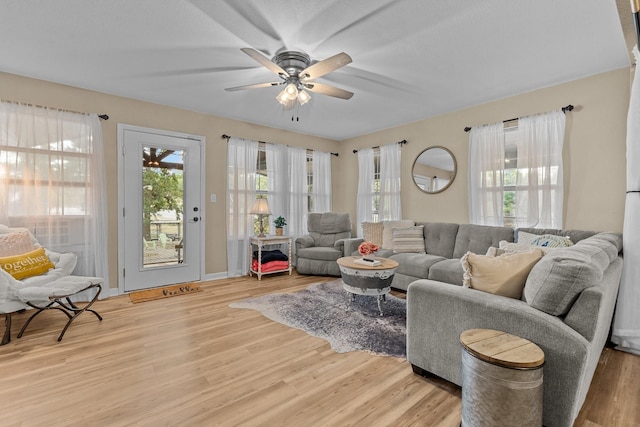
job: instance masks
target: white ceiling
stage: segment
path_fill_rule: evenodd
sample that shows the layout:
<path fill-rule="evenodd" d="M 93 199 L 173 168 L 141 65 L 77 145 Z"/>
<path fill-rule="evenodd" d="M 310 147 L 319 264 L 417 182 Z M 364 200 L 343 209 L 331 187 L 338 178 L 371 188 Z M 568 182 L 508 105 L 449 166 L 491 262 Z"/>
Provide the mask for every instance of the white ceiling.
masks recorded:
<path fill-rule="evenodd" d="M 530 1 L 498 0 L 267 0 L 1 0 L 0 5 L 0 71 L 32 77 L 102 92 L 334 139 L 341 140 L 571 80 L 629 66 L 629 57 L 615 0 L 542 0 Z M 254 47 L 270 57 L 282 47 L 304 51 L 317 61 L 343 51 L 353 57 L 353 63 L 318 80 L 356 93 L 350 101 L 314 94 L 310 103 L 293 112 L 300 120 L 292 122 L 292 111 L 284 111 L 274 98 L 281 88 L 275 87 L 227 93 L 225 87 L 278 80 L 275 76 L 239 50 L 244 47 Z"/>

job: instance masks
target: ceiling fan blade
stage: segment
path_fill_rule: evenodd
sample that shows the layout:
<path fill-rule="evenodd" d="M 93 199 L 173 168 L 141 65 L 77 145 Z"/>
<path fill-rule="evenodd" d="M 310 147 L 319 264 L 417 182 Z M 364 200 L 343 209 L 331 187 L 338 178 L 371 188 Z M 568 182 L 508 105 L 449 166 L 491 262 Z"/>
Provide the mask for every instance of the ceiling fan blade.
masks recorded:
<path fill-rule="evenodd" d="M 268 82 L 266 83 L 262 83 L 246 85 L 228 88 L 224 89 L 227 91 L 236 91 L 249 89 L 253 89 L 269 87 L 281 85 L 283 83 L 281 82 Z"/>
<path fill-rule="evenodd" d="M 332 86 L 319 83 L 312 82 L 308 83 L 304 83 L 305 88 L 312 92 L 330 96 L 338 98 L 347 100 L 351 98 L 354 94 L 351 92 Z"/>
<path fill-rule="evenodd" d="M 318 62 L 301 71 L 299 75 L 302 80 L 311 80 L 323 76 L 344 66 L 352 62 L 352 58 L 346 53 L 342 52 L 324 60 Z"/>
<path fill-rule="evenodd" d="M 252 48 L 241 48 L 242 53 L 243 52 L 268 69 L 274 73 L 284 78 L 288 78 L 289 74 L 283 69 L 278 65 L 273 62 L 268 58 L 258 51 Z"/>

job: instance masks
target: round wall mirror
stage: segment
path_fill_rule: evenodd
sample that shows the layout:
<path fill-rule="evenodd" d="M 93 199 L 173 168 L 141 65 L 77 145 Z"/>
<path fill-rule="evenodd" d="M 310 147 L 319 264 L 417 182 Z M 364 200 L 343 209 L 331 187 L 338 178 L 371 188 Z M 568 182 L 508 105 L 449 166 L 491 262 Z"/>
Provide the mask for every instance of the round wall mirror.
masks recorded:
<path fill-rule="evenodd" d="M 439 193 L 447 189 L 453 181 L 457 172 L 457 163 L 455 157 L 447 148 L 438 146 L 428 148 L 419 154 L 414 162 L 412 170 L 412 174 L 414 182 L 422 191 L 431 194 Z"/>

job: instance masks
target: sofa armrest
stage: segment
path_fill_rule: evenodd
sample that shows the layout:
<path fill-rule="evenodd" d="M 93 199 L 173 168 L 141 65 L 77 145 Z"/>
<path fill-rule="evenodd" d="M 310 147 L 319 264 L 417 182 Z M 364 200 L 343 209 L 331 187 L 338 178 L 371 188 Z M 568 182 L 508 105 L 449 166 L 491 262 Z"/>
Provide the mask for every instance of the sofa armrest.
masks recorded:
<path fill-rule="evenodd" d="M 362 238 L 349 238 L 347 239 L 343 239 L 344 243 L 344 256 L 350 256 L 357 252 L 358 246 L 365 240 Z"/>
<path fill-rule="evenodd" d="M 314 241 L 312 237 L 308 235 L 297 238 L 295 241 L 296 250 L 304 248 L 306 248 L 314 246 Z"/>
<path fill-rule="evenodd" d="M 589 388 L 588 367 L 591 345 L 584 337 L 567 325 L 559 318 L 530 307 L 525 301 L 498 296 L 472 289 L 424 279 L 415 281 L 409 285 L 407 295 L 407 359 L 411 364 L 457 384 L 461 386 L 461 347 L 459 341 L 460 334 L 467 329 L 482 328 L 501 330 L 527 339 L 538 345 L 545 352 L 544 379 L 545 425 L 571 425 L 582 404 L 582 387 Z"/>
<path fill-rule="evenodd" d="M 339 239 L 335 241 L 334 245 L 334 249 L 335 249 L 344 255 L 345 255 L 344 246 L 345 248 L 345 240 L 347 239 Z"/>

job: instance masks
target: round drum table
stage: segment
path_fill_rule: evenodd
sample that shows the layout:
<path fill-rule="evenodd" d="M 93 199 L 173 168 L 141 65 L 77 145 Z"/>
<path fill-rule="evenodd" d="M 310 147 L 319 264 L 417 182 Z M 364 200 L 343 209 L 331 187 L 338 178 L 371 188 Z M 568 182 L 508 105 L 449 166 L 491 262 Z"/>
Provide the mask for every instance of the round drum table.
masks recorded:
<path fill-rule="evenodd" d="M 353 301 L 356 295 L 376 296 L 380 315 L 383 316 L 381 302 L 386 300 L 386 295 L 390 292 L 392 280 L 399 262 L 385 258 L 377 257 L 373 258 L 381 264 L 375 265 L 371 265 L 363 264 L 360 257 L 352 256 L 340 258 L 337 260 L 341 273 L 343 283 L 343 287 L 348 294 L 349 298 L 349 302 Z"/>
<path fill-rule="evenodd" d="M 505 332 L 488 329 L 472 329 L 461 333 L 460 340 L 462 348 L 462 426 L 533 426 L 540 427 L 542 423 L 543 375 L 544 353 L 537 345 L 523 338 Z"/>

